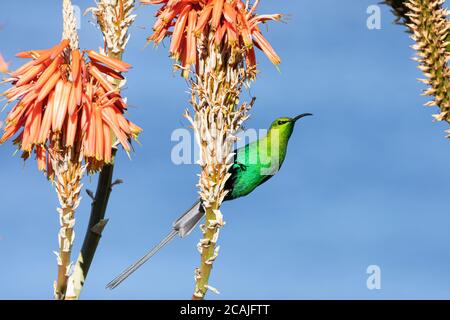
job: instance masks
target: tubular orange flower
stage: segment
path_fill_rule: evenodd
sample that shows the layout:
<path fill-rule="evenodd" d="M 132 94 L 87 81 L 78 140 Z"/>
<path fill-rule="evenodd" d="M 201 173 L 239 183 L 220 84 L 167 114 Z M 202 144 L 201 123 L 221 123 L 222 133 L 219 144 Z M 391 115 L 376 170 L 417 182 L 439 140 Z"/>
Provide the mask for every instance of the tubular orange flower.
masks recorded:
<path fill-rule="evenodd" d="M 7 63 L 4 59 L 1 53 L 0 54 L 0 73 L 7 73 L 9 68 L 10 63 Z"/>
<path fill-rule="evenodd" d="M 129 141 L 140 133 L 141 129 L 123 117 L 127 106 L 120 94 L 112 84 L 109 77 L 123 79 L 121 73 L 129 70 L 131 65 L 90 50 L 86 52 L 70 49 L 68 40 L 64 40 L 49 50 L 35 50 L 17 53 L 17 57 L 33 59 L 9 74 L 10 78 L 4 80 L 14 85 L 3 93 L 9 103 L 18 101 L 7 116 L 3 135 L 0 139 L 1 144 L 18 133 L 15 142 L 24 153 L 23 157 L 28 158 L 30 153 L 35 149 L 39 170 L 46 170 L 48 161 L 47 148 L 57 140 L 61 147 L 72 147 L 79 141 L 80 154 L 86 159 L 89 171 L 97 171 L 106 163 L 111 163 L 111 150 L 116 137 L 126 151 L 130 151 Z"/>
<path fill-rule="evenodd" d="M 153 28 L 154 33 L 147 39 L 158 44 L 166 37 L 172 36 L 169 53 L 173 58 L 181 62 L 182 66 L 187 69 L 191 65 L 195 64 L 194 56 L 196 39 L 207 34 L 211 31 L 215 32 L 215 40 L 217 47 L 223 43 L 230 45 L 239 50 L 245 49 L 247 66 L 253 68 L 256 64 L 254 46 L 262 50 L 272 63 L 281 64 L 280 58 L 267 40 L 262 34 L 259 28 L 259 24 L 269 21 L 281 21 L 282 14 L 260 15 L 255 14 L 259 1 L 255 1 L 252 7 L 240 0 L 140 0 L 144 4 L 163 4 L 156 15 L 158 19 Z"/>

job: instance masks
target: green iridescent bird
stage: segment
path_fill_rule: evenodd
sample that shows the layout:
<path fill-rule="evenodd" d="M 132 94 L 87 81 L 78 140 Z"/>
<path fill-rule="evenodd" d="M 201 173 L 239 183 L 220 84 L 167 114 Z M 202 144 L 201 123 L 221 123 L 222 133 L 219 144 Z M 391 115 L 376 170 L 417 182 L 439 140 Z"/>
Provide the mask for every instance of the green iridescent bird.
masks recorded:
<path fill-rule="evenodd" d="M 260 185 L 267 181 L 277 173 L 285 160 L 288 143 L 297 121 L 306 116 L 313 115 L 309 113 L 304 113 L 293 118 L 283 117 L 276 119 L 271 125 L 266 136 L 235 151 L 234 163 L 230 170 L 231 175 L 224 188 L 229 191 L 223 201 L 233 200 L 247 195 Z M 183 238 L 189 235 L 204 215 L 204 209 L 199 200 L 188 210 L 173 223 L 172 231 L 157 245 L 150 251 L 124 271 L 107 285 L 107 288 L 112 289 L 116 287 L 154 255 L 168 243 L 177 235 Z"/>

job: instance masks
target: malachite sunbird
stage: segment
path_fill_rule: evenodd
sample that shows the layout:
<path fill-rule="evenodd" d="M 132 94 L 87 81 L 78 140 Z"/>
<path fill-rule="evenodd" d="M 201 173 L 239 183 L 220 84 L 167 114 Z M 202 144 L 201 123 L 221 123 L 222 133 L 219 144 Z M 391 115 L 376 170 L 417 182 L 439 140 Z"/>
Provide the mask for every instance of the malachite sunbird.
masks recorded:
<path fill-rule="evenodd" d="M 291 136 L 297 121 L 306 116 L 310 116 L 313 114 L 305 113 L 292 118 L 284 117 L 279 118 L 272 122 L 266 136 L 235 150 L 234 163 L 230 170 L 231 175 L 224 188 L 228 191 L 224 201 L 236 199 L 247 195 L 260 185 L 267 181 L 279 171 L 285 159 L 289 140 Z M 173 223 L 172 231 L 157 245 L 145 255 L 125 270 L 106 286 L 111 289 L 116 287 L 154 255 L 168 243 L 177 235 L 183 238 L 189 235 L 204 215 L 204 209 L 199 200 L 188 210 Z"/>

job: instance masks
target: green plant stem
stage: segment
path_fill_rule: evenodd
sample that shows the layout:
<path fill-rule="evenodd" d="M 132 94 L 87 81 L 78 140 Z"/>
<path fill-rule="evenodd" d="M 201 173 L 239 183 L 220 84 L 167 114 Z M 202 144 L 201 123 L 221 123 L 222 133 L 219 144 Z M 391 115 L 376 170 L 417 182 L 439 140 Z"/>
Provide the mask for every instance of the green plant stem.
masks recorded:
<path fill-rule="evenodd" d="M 110 195 L 112 190 L 112 180 L 114 168 L 114 163 L 105 165 L 99 175 L 96 193 L 91 205 L 91 212 L 88 226 L 85 235 L 83 243 L 75 268 L 73 276 L 74 296 L 68 297 L 74 299 L 79 299 L 80 294 L 83 287 L 91 265 L 102 235 L 103 230 L 108 221 L 105 216 Z M 113 160 L 115 155 L 117 149 L 113 149 Z"/>
<path fill-rule="evenodd" d="M 219 225 L 211 226 L 210 221 L 216 220 L 216 216 L 213 210 L 219 207 L 217 203 L 213 203 L 211 207 L 207 208 L 205 214 L 205 223 L 204 230 L 205 230 L 203 239 L 208 241 L 203 243 L 202 247 L 201 262 L 200 268 L 198 270 L 198 278 L 197 278 L 195 291 L 192 297 L 193 300 L 202 300 L 204 299 L 208 289 L 207 284 L 208 286 L 209 279 L 213 265 L 214 255 L 216 247 L 216 244 L 213 239 L 216 233 L 219 232 Z"/>

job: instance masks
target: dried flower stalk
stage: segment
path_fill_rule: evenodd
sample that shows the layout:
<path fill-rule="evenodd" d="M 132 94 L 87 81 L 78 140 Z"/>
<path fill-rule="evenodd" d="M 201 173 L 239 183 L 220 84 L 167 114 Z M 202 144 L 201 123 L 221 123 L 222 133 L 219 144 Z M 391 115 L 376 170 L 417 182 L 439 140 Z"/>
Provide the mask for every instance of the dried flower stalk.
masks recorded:
<path fill-rule="evenodd" d="M 71 299 L 79 299 L 83 287 L 100 240 L 103 231 L 108 221 L 105 216 L 110 194 L 114 183 L 112 181 L 114 166 L 114 158 L 117 150 L 114 146 L 111 151 L 112 157 L 112 161 L 103 167 L 100 174 L 95 195 L 92 204 L 90 217 L 82 247 L 75 265 L 74 271 L 69 280 L 70 288 L 70 295 Z M 95 18 L 104 38 L 104 48 L 105 52 L 110 58 L 121 59 L 127 44 L 130 37 L 128 31 L 137 16 L 133 14 L 135 2 L 134 0 L 98 0 L 97 6 L 89 9 Z M 125 83 L 125 79 L 109 78 L 118 92 Z M 141 132 L 140 127 L 135 136 Z"/>
<path fill-rule="evenodd" d="M 75 212 L 79 205 L 81 199 L 80 194 L 82 187 L 81 180 L 85 171 L 85 167 L 82 163 L 82 158 L 77 155 L 72 155 L 72 149 L 63 150 L 56 147 L 50 151 L 55 178 L 55 187 L 61 207 L 57 209 L 60 217 L 60 231 L 58 235 L 59 247 L 59 253 L 57 254 L 58 272 L 58 276 L 54 286 L 54 297 L 58 300 L 62 300 L 66 298 L 66 293 L 68 280 L 71 270 L 71 252 L 75 236 L 74 230 L 75 220 Z"/>
<path fill-rule="evenodd" d="M 225 0 L 194 0 L 190 1 L 168 0 L 140 0 L 144 4 L 162 5 L 157 14 L 157 21 L 153 28 L 154 32 L 148 39 L 158 44 L 166 37 L 171 37 L 169 52 L 171 57 L 177 61 L 184 77 L 190 78 L 191 92 L 191 103 L 195 112 L 194 118 L 186 111 L 185 116 L 192 124 L 201 152 L 199 163 L 201 170 L 198 186 L 202 204 L 205 210 L 206 220 L 202 227 L 203 237 L 198 245 L 201 256 L 201 264 L 194 274 L 196 282 L 193 299 L 203 299 L 208 289 L 218 292 L 208 284 L 213 263 L 218 254 L 217 243 L 220 229 L 224 224 L 220 206 L 226 194 L 224 187 L 230 175 L 229 170 L 234 158 L 233 145 L 236 140 L 236 134 L 247 117 L 252 104 L 240 104 L 239 97 L 244 86 L 256 77 L 256 66 L 255 47 L 260 48 L 274 64 L 279 64 L 281 60 L 261 32 L 259 25 L 268 21 L 279 21 L 283 17 L 279 14 L 259 15 L 255 13 L 259 1 Z"/>
<path fill-rule="evenodd" d="M 197 77 L 191 81 L 192 93 L 191 102 L 196 115 L 193 120 L 187 111 L 185 115 L 192 125 L 200 148 L 200 158 L 198 163 L 202 168 L 198 185 L 200 197 L 205 210 L 205 224 L 201 226 L 203 237 L 197 246 L 201 255 L 201 266 L 195 270 L 196 284 L 193 299 L 203 299 L 208 289 L 212 288 L 208 283 L 213 263 L 218 255 L 219 249 L 216 245 L 219 237 L 220 228 L 224 226 L 224 222 L 220 207 L 226 195 L 224 187 L 230 175 L 229 170 L 233 163 L 234 154 L 233 147 L 236 140 L 236 135 L 242 124 L 247 118 L 251 105 L 245 104 L 239 105 L 239 97 L 245 81 L 252 78 L 254 69 L 246 70 L 243 61 L 244 55 L 229 48 L 217 48 L 212 37 L 199 46 L 201 59 Z"/>
<path fill-rule="evenodd" d="M 447 50 L 449 43 L 447 40 L 450 24 L 446 17 L 450 12 L 443 7 L 445 0 L 409 0 L 404 3 L 409 10 L 406 15 L 411 21 L 408 25 L 412 32 L 411 38 L 417 43 L 411 47 L 418 51 L 415 59 L 419 64 L 418 68 L 423 71 L 426 78 L 419 80 L 430 87 L 424 91 L 423 95 L 428 95 L 434 98 L 425 104 L 427 106 L 436 106 L 440 108 L 440 113 L 432 116 L 438 121 L 446 121 L 450 124 L 450 104 L 449 81 L 450 69 L 448 65 L 450 54 Z M 450 138 L 450 130 L 448 130 L 449 136 Z"/>
<path fill-rule="evenodd" d="M 65 300 L 68 278 L 70 274 L 71 258 L 71 253 L 74 239 L 75 211 L 79 205 L 80 201 L 80 194 L 82 186 L 81 181 L 84 174 L 85 168 L 82 164 L 82 158 L 78 152 L 73 151 L 73 147 L 64 147 L 60 137 L 56 137 L 49 149 L 49 157 L 51 161 L 54 177 L 55 187 L 61 207 L 57 209 L 60 220 L 60 230 L 58 235 L 59 249 L 59 254 L 57 255 L 58 273 L 57 279 L 54 286 L 54 298 L 58 300 Z M 72 50 L 78 50 L 78 37 L 76 29 L 76 21 L 73 12 L 72 4 L 70 0 L 63 0 L 63 18 L 64 24 L 63 39 L 68 39 Z"/>
<path fill-rule="evenodd" d="M 96 19 L 98 25 L 104 37 L 104 48 L 108 55 L 115 58 L 121 58 L 124 51 L 129 40 L 130 36 L 128 30 L 135 20 L 137 16 L 132 13 L 134 12 L 135 0 L 97 0 L 97 6 L 88 9 Z"/>

